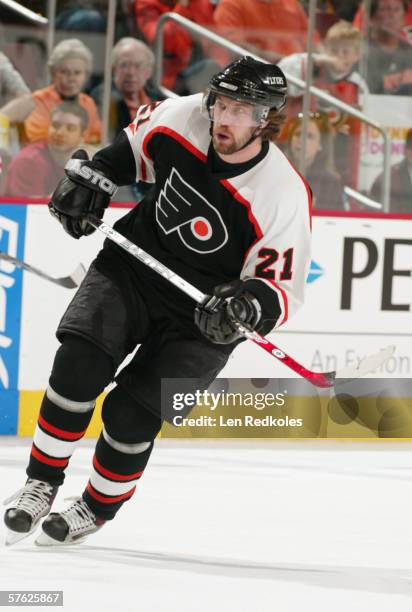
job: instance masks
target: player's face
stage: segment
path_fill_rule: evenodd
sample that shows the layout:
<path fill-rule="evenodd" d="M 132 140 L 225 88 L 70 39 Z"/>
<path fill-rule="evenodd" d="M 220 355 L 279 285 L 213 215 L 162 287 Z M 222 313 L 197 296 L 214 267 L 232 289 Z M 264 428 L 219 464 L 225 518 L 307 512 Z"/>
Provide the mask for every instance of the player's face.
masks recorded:
<path fill-rule="evenodd" d="M 251 138 L 257 127 L 256 123 L 253 116 L 253 108 L 250 104 L 239 102 L 223 96 L 217 96 L 214 106 L 213 115 L 213 119 L 212 140 L 215 151 L 225 155 L 229 155 L 236 152 Z"/>
<path fill-rule="evenodd" d="M 322 149 L 320 132 L 317 124 L 313 121 L 308 121 L 307 132 L 305 146 L 305 151 L 304 164 L 305 168 L 310 167 L 314 160 L 318 152 Z M 291 151 L 295 161 L 300 159 L 302 145 L 301 144 L 301 128 L 297 128 L 292 137 L 290 147 L 291 145 Z"/>
<path fill-rule="evenodd" d="M 67 152 L 77 148 L 82 143 L 83 130 L 80 118 L 71 113 L 55 112 L 52 116 L 51 123 L 49 127 L 48 140 L 49 145 L 52 150 L 62 152 Z"/>
<path fill-rule="evenodd" d="M 147 60 L 143 53 L 132 49 L 120 53 L 113 67 L 113 78 L 117 89 L 125 96 L 137 94 L 144 86 L 152 73 L 152 67 L 147 64 Z"/>
<path fill-rule="evenodd" d="M 65 97 L 73 97 L 79 94 L 87 78 L 87 68 L 85 63 L 82 59 L 70 58 L 61 61 L 56 68 L 53 75 L 53 83 L 59 94 Z"/>

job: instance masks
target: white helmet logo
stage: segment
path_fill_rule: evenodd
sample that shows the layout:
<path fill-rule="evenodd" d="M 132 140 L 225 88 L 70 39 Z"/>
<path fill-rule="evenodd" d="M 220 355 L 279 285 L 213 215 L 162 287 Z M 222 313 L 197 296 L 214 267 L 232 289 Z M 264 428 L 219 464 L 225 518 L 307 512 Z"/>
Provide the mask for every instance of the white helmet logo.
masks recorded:
<path fill-rule="evenodd" d="M 275 85 L 284 85 L 284 81 L 283 77 L 279 76 L 275 77 L 267 77 L 268 84 Z"/>
<path fill-rule="evenodd" d="M 219 87 L 233 91 L 237 91 L 238 90 L 238 86 L 233 84 L 221 81 L 219 84 Z"/>

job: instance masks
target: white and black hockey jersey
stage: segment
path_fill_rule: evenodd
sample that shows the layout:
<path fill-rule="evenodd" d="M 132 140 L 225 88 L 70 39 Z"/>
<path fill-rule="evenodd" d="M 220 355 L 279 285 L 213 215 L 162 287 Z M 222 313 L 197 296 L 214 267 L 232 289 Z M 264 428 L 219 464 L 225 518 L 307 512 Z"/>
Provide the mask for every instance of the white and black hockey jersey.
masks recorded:
<path fill-rule="evenodd" d="M 269 323 L 263 331 L 284 324 L 303 302 L 306 279 L 310 260 L 311 196 L 309 187 L 275 144 L 265 142 L 259 155 L 244 164 L 227 164 L 216 155 L 211 144 L 210 122 L 201 112 L 202 94 L 141 106 L 135 119 L 113 144 L 96 154 L 93 161 L 119 185 L 140 181 L 154 183 L 153 192 L 115 225 L 116 229 L 204 292 L 210 294 L 216 285 L 238 278 L 248 281 L 248 289 L 258 297 L 262 305 L 264 318 Z M 133 266 L 143 289 L 163 304 L 173 317 L 193 321 L 194 302 L 151 270 L 120 251 L 119 247 L 108 242 L 104 251 L 112 251 L 129 259 L 128 265 Z"/>

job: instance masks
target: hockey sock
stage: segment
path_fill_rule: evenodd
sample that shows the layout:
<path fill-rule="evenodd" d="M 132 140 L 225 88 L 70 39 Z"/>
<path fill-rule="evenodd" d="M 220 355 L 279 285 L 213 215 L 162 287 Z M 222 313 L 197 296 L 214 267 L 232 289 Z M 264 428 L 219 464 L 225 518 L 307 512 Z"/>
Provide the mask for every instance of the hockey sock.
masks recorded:
<path fill-rule="evenodd" d="M 91 477 L 83 494 L 83 498 L 95 514 L 100 518 L 106 520 L 112 520 L 125 501 L 131 498 L 135 491 L 137 483 L 144 471 L 153 447 L 153 441 L 134 444 L 122 444 L 109 437 L 104 429 L 98 441 L 93 459 L 93 467 Z"/>
<path fill-rule="evenodd" d="M 67 466 L 79 440 L 84 436 L 92 416 L 95 401 L 85 402 L 73 402 L 56 394 L 50 386 L 43 399 L 33 441 L 27 475 L 31 478 L 46 481 L 53 485 L 62 485 L 64 478 L 64 471 Z"/>
<path fill-rule="evenodd" d="M 105 425 L 96 446 L 91 477 L 83 494 L 83 498 L 96 515 L 100 518 L 106 520 L 112 520 L 125 501 L 131 498 L 134 493 L 138 481 L 142 475 L 150 456 L 153 446 L 153 442 L 161 426 L 161 418 L 140 407 L 117 386 L 105 400 L 102 414 Z"/>
<path fill-rule="evenodd" d="M 92 416 L 96 398 L 113 377 L 114 367 L 110 359 L 104 352 L 85 340 L 72 336 L 67 336 L 56 355 L 49 386 L 43 399 L 33 441 L 27 474 L 31 478 L 45 481 L 55 486 L 63 483 L 65 470 L 79 440 L 84 436 Z"/>

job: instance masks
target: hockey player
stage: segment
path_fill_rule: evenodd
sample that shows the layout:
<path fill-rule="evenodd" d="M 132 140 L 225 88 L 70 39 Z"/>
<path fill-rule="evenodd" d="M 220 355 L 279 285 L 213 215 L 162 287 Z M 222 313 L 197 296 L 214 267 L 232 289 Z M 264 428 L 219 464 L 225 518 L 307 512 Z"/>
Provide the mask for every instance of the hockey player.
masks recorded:
<path fill-rule="evenodd" d="M 280 68 L 246 57 L 234 62 L 212 78 L 207 93 L 140 107 L 135 119 L 113 144 L 97 153 L 92 159 L 71 159 L 48 207 L 70 235 L 77 239 L 94 231 L 87 221 L 88 212 L 102 216 L 117 185 L 126 185 L 141 180 L 155 184 L 150 196 L 115 224 L 116 229 L 207 294 L 223 298 L 213 308 L 209 300 L 197 306 L 175 286 L 107 240 L 58 326 L 57 337 L 61 341 L 41 408 L 27 470 L 28 481 L 4 516 L 10 543 L 30 534 L 45 516 L 38 545 L 77 543 L 112 519 L 125 501 L 131 498 L 145 468 L 163 420 L 160 386 L 162 378 L 191 378 L 195 389 L 206 389 L 221 370 L 240 338 L 232 323 L 235 317 L 264 334 L 285 322 L 302 303 L 310 255 L 311 190 L 272 141 L 279 131 L 288 84 Z M 82 496 L 61 513 L 49 513 L 73 450 L 88 428 L 96 398 L 113 379 L 119 364 L 140 344 L 135 356 L 116 376 L 116 386 L 106 395 L 102 411 L 103 429 L 96 445 L 91 475 Z"/>

